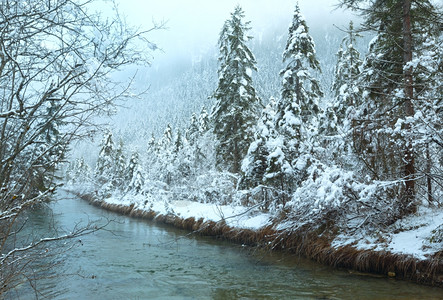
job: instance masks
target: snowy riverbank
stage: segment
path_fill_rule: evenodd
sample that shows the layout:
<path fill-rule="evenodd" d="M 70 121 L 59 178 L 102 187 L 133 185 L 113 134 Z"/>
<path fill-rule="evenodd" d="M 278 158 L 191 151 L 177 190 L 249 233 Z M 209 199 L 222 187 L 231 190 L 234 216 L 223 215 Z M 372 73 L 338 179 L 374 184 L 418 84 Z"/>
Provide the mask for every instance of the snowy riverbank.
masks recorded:
<path fill-rule="evenodd" d="M 279 220 L 270 213 L 263 212 L 256 206 L 250 207 L 230 205 L 219 205 L 211 203 L 202 203 L 184 200 L 173 200 L 164 195 L 154 198 L 150 195 L 119 194 L 115 193 L 104 199 L 100 199 L 93 193 L 87 192 L 88 188 L 84 188 L 78 194 L 93 204 L 108 210 L 172 225 L 176 227 L 192 231 L 198 234 L 213 236 L 252 246 L 270 247 L 272 249 L 290 251 L 310 258 L 322 263 L 369 273 L 376 273 L 432 285 L 443 286 L 443 240 L 439 239 L 442 233 L 443 209 L 422 208 L 416 214 L 400 220 L 376 233 L 355 232 L 354 234 L 337 234 L 333 236 L 311 232 L 291 232 L 291 222 Z"/>

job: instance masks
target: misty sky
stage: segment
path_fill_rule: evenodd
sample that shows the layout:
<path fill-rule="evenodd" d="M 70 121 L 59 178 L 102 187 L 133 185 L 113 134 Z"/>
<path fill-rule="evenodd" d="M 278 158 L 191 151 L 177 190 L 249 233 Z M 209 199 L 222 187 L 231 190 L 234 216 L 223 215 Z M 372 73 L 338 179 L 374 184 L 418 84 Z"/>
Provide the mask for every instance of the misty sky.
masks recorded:
<path fill-rule="evenodd" d="M 129 22 L 133 25 L 141 25 L 147 28 L 152 27 L 152 21 L 160 22 L 166 20 L 168 29 L 156 32 L 151 34 L 152 41 L 158 44 L 165 53 L 155 53 L 154 67 L 158 62 L 172 60 L 177 57 L 187 57 L 191 59 L 205 53 L 209 49 L 215 49 L 220 30 L 225 20 L 229 18 L 235 6 L 239 4 L 245 12 L 245 20 L 251 21 L 252 33 L 255 37 L 275 25 L 283 23 L 288 27 L 292 17 L 296 1 L 292 0 L 147 0 L 143 1 L 137 0 L 119 0 L 119 7 L 122 13 L 127 16 Z M 333 26 L 333 24 L 343 24 L 343 11 L 334 9 L 335 0 L 300 0 L 299 3 L 302 13 L 306 18 L 309 26 Z"/>
<path fill-rule="evenodd" d="M 125 108 L 120 107 L 118 114 L 110 120 L 103 120 L 104 123 L 110 123 L 112 127 L 130 131 L 134 129 L 128 125 L 127 119 L 136 122 L 145 122 L 143 126 L 151 126 L 160 132 L 164 129 L 165 123 L 176 117 L 171 111 L 175 111 L 183 106 L 176 104 L 170 99 L 160 99 L 160 106 L 148 96 L 158 88 L 155 83 L 169 85 L 169 80 L 163 82 L 171 73 L 178 69 L 178 65 L 183 62 L 185 67 L 192 61 L 208 54 L 218 54 L 217 43 L 219 34 L 225 20 L 229 19 L 236 5 L 239 4 L 245 12 L 245 21 L 251 21 L 252 30 L 250 33 L 254 38 L 260 40 L 260 35 L 268 33 L 279 35 L 286 40 L 290 23 L 292 19 L 296 1 L 292 0 L 116 0 L 118 4 L 120 13 L 125 16 L 130 25 L 147 29 L 152 28 L 153 21 L 158 22 L 167 21 L 167 29 L 150 33 L 149 38 L 164 51 L 154 51 L 152 66 L 146 69 L 138 68 L 134 89 L 138 92 L 145 91 L 148 86 L 150 90 L 149 94 L 125 103 Z M 332 27 L 328 31 L 333 32 L 337 30 L 333 25 L 346 26 L 350 18 L 357 19 L 349 12 L 344 12 L 338 9 L 334 10 L 335 0 L 299 0 L 301 11 L 305 17 L 311 30 L 315 28 L 319 29 Z M 89 154 L 96 152 L 96 144 L 86 143 L 77 147 L 74 156 L 81 156 L 92 159 Z M 96 8 L 102 13 L 106 15 L 112 8 L 107 1 L 103 0 Z M 123 82 L 133 75 L 134 69 L 129 68 L 128 73 L 124 72 L 117 74 Z M 338 45 L 332 50 L 331 55 L 335 55 Z M 318 34 L 316 42 L 323 37 Z M 137 145 L 142 149 L 145 144 Z M 164 107 L 170 105 L 170 109 Z M 98 137 L 97 142 L 102 138 Z M 88 161 L 93 164 L 96 162 Z"/>

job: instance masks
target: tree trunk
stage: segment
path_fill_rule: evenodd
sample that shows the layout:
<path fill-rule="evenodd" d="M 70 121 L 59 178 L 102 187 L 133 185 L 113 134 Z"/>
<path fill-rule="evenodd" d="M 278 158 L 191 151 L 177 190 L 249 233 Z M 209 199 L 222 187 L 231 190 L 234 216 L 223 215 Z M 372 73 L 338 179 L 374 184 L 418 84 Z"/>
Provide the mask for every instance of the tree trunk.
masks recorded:
<path fill-rule="evenodd" d="M 426 169 L 427 185 L 427 189 L 428 199 L 429 205 L 432 205 L 433 201 L 432 189 L 431 172 L 431 166 L 432 162 L 431 160 L 429 146 L 430 148 L 429 143 L 426 146 Z"/>
<path fill-rule="evenodd" d="M 416 211 L 415 196 L 415 159 L 413 151 L 410 130 L 410 124 L 406 123 L 403 127 L 406 137 L 404 153 L 405 166 L 404 167 L 405 189 L 402 206 L 406 213 L 412 213 Z M 413 42 L 412 40 L 411 17 L 411 0 L 403 0 L 403 40 L 404 44 L 403 55 L 403 65 L 405 66 L 412 61 L 412 46 Z M 405 67 L 403 72 L 404 74 L 404 112 L 406 117 L 414 116 L 414 110 L 412 100 L 414 95 L 413 88 L 413 84 L 412 67 Z"/>

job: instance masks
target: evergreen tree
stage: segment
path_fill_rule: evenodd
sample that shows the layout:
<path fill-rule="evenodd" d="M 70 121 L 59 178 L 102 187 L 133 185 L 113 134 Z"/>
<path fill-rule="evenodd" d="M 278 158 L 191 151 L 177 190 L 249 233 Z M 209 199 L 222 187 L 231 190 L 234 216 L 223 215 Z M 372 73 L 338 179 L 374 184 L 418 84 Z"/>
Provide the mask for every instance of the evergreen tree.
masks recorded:
<path fill-rule="evenodd" d="M 124 154 L 124 148 L 123 141 L 121 138 L 115 151 L 114 165 L 113 174 L 113 182 L 115 186 L 120 186 L 125 178 L 126 166 L 126 158 Z"/>
<path fill-rule="evenodd" d="M 132 178 L 128 186 L 128 190 L 131 190 L 137 193 L 141 193 L 143 190 L 144 181 L 144 177 L 143 172 L 140 166 L 137 166 L 134 171 Z"/>
<path fill-rule="evenodd" d="M 314 72 L 320 72 L 320 65 L 315 55 L 315 46 L 306 22 L 300 12 L 299 6 L 296 5 L 292 22 L 289 29 L 288 39 L 283 55 L 283 62 L 287 64 L 280 74 L 283 80 L 282 84 L 281 97 L 277 104 L 275 124 L 279 137 L 274 143 L 274 148 L 270 153 L 269 161 L 268 178 L 278 179 L 278 186 L 289 191 L 300 180 L 296 178 L 300 172 L 295 166 L 302 152 L 310 152 L 310 149 L 301 149 L 305 145 L 309 144 L 309 139 L 316 134 L 318 123 L 317 116 L 320 111 L 318 104 L 319 98 L 323 96 L 318 81 L 309 73 Z"/>
<path fill-rule="evenodd" d="M 354 139 L 354 133 L 353 126 L 356 116 L 356 109 L 361 105 L 362 91 L 359 85 L 358 79 L 361 72 L 360 68 L 362 64 L 359 51 L 356 48 L 356 38 L 362 36 L 355 32 L 352 20 L 347 30 L 347 34 L 343 39 L 336 55 L 337 60 L 334 72 L 334 81 L 332 87 L 332 91 L 334 95 L 333 100 L 327 103 L 326 107 L 321 119 L 319 131 L 322 136 L 323 145 L 326 150 L 324 155 L 331 156 L 336 160 L 341 160 L 342 154 L 348 152 L 352 154 L 352 147 Z M 338 163 L 341 165 L 350 163 L 349 154 L 346 159 Z"/>
<path fill-rule="evenodd" d="M 269 154 L 270 146 L 272 149 L 272 141 L 275 139 L 276 135 L 274 124 L 275 110 L 276 103 L 274 98 L 271 98 L 267 106 L 263 110 L 262 114 L 257 124 L 254 136 L 254 140 L 249 147 L 248 152 L 242 163 L 242 170 L 243 174 L 242 183 L 242 187 L 254 187 L 264 183 L 265 177 L 266 172 L 270 170 Z M 267 178 L 269 182 L 271 178 Z"/>
<path fill-rule="evenodd" d="M 206 132 L 209 128 L 209 115 L 204 106 L 203 106 L 200 113 L 199 118 L 199 130 L 200 134 L 202 134 Z"/>
<path fill-rule="evenodd" d="M 440 30 L 441 18 L 442 13 L 428 0 L 379 0 L 371 1 L 368 6 L 365 0 L 342 0 L 341 5 L 364 11 L 366 19 L 365 24 L 367 28 L 377 31 L 377 36 L 371 43 L 363 68 L 361 82 L 365 84 L 364 88 L 365 104 L 358 109 L 356 129 L 360 139 L 355 147 L 366 167 L 375 179 L 401 180 L 404 184 L 396 194 L 400 194 L 398 205 L 400 215 L 416 211 L 416 162 L 419 154 L 414 151 L 415 140 L 410 120 L 414 120 L 415 112 L 420 108 L 416 102 L 418 77 L 414 76 L 413 56 L 418 54 L 417 50 L 427 36 L 421 33 Z"/>
<path fill-rule="evenodd" d="M 125 175 L 126 173 L 126 182 L 133 182 L 136 171 L 139 167 L 139 156 L 138 152 L 133 152 L 127 165 Z"/>
<path fill-rule="evenodd" d="M 244 13 L 241 7 L 237 6 L 231 15 L 231 19 L 225 22 L 219 41 L 220 51 L 219 82 L 213 97 L 217 100 L 213 110 L 211 118 L 213 123 L 213 129 L 218 143 L 216 148 L 218 165 L 227 166 L 229 170 L 235 173 L 239 173 L 241 160 L 243 158 L 252 139 L 252 128 L 255 123 L 255 119 L 257 108 L 259 101 L 252 83 L 252 72 L 256 70 L 256 60 L 246 44 L 250 37 L 245 34 L 250 30 L 249 22 L 243 23 Z"/>
<path fill-rule="evenodd" d="M 174 153 L 177 155 L 183 147 L 184 143 L 183 144 L 183 140 L 180 129 L 179 131 L 178 129 L 177 132 L 175 136 L 174 147 Z"/>
<path fill-rule="evenodd" d="M 443 81 L 443 34 L 424 29 L 422 34 L 427 37 L 423 43 L 415 48 L 417 53 L 410 64 L 414 66 L 413 73 L 415 80 L 415 90 L 416 96 L 415 102 L 416 113 L 411 123 L 411 129 L 414 141 L 414 146 L 417 159 L 417 164 L 416 169 L 418 178 L 422 178 L 418 181 L 418 193 L 427 195 L 428 204 L 433 205 L 435 201 L 443 196 L 443 178 L 438 174 L 443 174 L 443 89 L 442 83 Z"/>
<path fill-rule="evenodd" d="M 95 173 L 102 176 L 106 177 L 111 178 L 112 172 L 114 166 L 115 150 L 115 146 L 112 137 L 112 133 L 108 130 L 105 134 L 101 142 L 99 156 L 96 165 Z"/>
<path fill-rule="evenodd" d="M 158 163 L 158 156 L 160 151 L 160 147 L 159 143 L 156 139 L 154 133 L 151 133 L 151 138 L 148 140 L 146 152 L 144 159 L 144 163 L 146 167 L 146 173 L 149 178 L 154 178 Z"/>
<path fill-rule="evenodd" d="M 225 77 L 223 76 L 224 74 L 224 70 L 227 65 L 228 58 L 231 50 L 230 47 L 229 40 L 229 36 L 231 33 L 231 22 L 230 20 L 226 20 L 219 35 L 218 45 L 219 47 L 219 58 L 218 56 L 219 66 L 218 72 L 219 78 L 219 86 L 221 86 L 224 82 Z"/>
<path fill-rule="evenodd" d="M 31 148 L 28 157 L 33 157 L 35 161 L 30 169 L 29 174 L 31 185 L 35 190 L 34 193 L 38 191 L 42 192 L 48 189 L 56 178 L 54 173 L 58 165 L 64 158 L 66 152 L 67 142 L 63 140 L 62 134 L 59 128 L 66 123 L 59 118 L 58 114 L 61 109 L 60 105 L 60 101 L 54 98 L 49 98 L 46 104 L 45 112 L 42 116 L 39 126 L 41 129 L 41 133 L 38 139 L 38 143 Z"/>
<path fill-rule="evenodd" d="M 158 150 L 158 146 L 154 133 L 151 133 L 151 137 L 148 142 L 147 147 L 147 149 L 148 155 L 152 154 L 156 154 L 156 153 Z"/>
<path fill-rule="evenodd" d="M 75 161 L 70 163 L 66 173 L 66 177 L 68 181 L 75 183 L 76 182 L 85 182 L 90 178 L 91 174 L 91 169 L 87 163 L 85 162 L 83 157 L 75 159 Z"/>
<path fill-rule="evenodd" d="M 42 123 L 44 124 L 43 129 L 44 140 L 49 148 L 48 155 L 56 159 L 51 160 L 55 161 L 59 160 L 56 158 L 63 158 L 63 154 L 61 154 L 65 152 L 66 143 L 62 139 L 62 135 L 59 128 L 67 123 L 57 118 L 57 117 L 62 108 L 61 107 L 61 103 L 55 99 L 49 99 L 46 110 L 46 115 L 44 120 Z"/>
<path fill-rule="evenodd" d="M 299 107 L 303 123 L 311 123 L 319 112 L 318 100 L 323 96 L 318 80 L 311 76 L 311 71 L 320 72 L 320 64 L 315 55 L 315 45 L 313 40 L 309 33 L 309 29 L 304 18 L 301 14 L 297 3 L 289 32 L 287 41 L 283 56 L 283 62 L 287 64 L 285 68 L 279 72 L 283 80 L 283 84 L 281 92 L 281 98 L 278 104 L 277 113 L 277 126 L 282 128 L 291 127 L 293 122 L 293 116 L 298 117 L 296 111 Z M 294 102 L 297 106 L 293 105 Z"/>
<path fill-rule="evenodd" d="M 199 132 L 199 126 L 200 128 L 199 121 L 195 113 L 193 113 L 190 120 L 190 123 L 186 131 L 186 135 L 185 133 L 186 138 L 189 143 L 193 144 Z"/>
<path fill-rule="evenodd" d="M 335 69 L 334 80 L 332 88 L 334 93 L 334 101 L 332 107 L 337 118 L 337 126 L 343 126 L 344 122 L 349 127 L 349 122 L 354 117 L 355 111 L 355 107 L 358 107 L 362 103 L 360 102 L 362 92 L 357 81 L 360 74 L 360 68 L 362 64 L 359 51 L 355 48 L 356 44 L 356 38 L 362 36 L 354 32 L 353 22 L 351 21 L 347 32 L 347 36 L 343 39 L 337 54 L 337 63 Z"/>
<path fill-rule="evenodd" d="M 175 156 L 174 149 L 172 130 L 171 126 L 168 124 L 160 141 L 160 148 L 157 155 L 157 172 L 155 176 L 162 180 L 169 185 L 172 181 L 174 175 L 173 172 L 173 164 Z"/>
<path fill-rule="evenodd" d="M 172 136 L 172 129 L 170 125 L 171 124 L 168 124 L 165 130 L 162 138 L 160 141 L 160 145 L 163 150 L 169 150 L 169 148 L 172 142 L 173 137 Z"/>

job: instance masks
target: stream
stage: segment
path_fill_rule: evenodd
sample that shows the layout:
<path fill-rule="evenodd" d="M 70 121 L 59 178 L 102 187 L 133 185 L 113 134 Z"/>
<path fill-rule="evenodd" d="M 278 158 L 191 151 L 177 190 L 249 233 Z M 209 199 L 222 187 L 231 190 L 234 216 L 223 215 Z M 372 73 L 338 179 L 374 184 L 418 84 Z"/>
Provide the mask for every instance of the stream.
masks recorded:
<path fill-rule="evenodd" d="M 288 254 L 266 252 L 214 239 L 192 235 L 187 232 L 151 222 L 120 215 L 97 208 L 73 195 L 59 190 L 57 200 L 44 207 L 36 208 L 28 215 L 28 222 L 32 225 L 34 232 L 45 234 L 55 228 L 70 230 L 76 225 L 81 226 L 93 220 L 103 223 L 111 221 L 105 229 L 81 237 L 81 242 L 76 240 L 73 248 L 65 252 L 50 276 L 37 282 L 37 288 L 40 293 L 39 298 L 45 299 L 443 299 L 443 289 L 423 286 L 390 278 L 372 276 L 343 270 L 339 270 Z M 12 299 L 32 299 L 36 297 L 31 289 L 22 287 L 15 290 L 8 296 Z"/>

